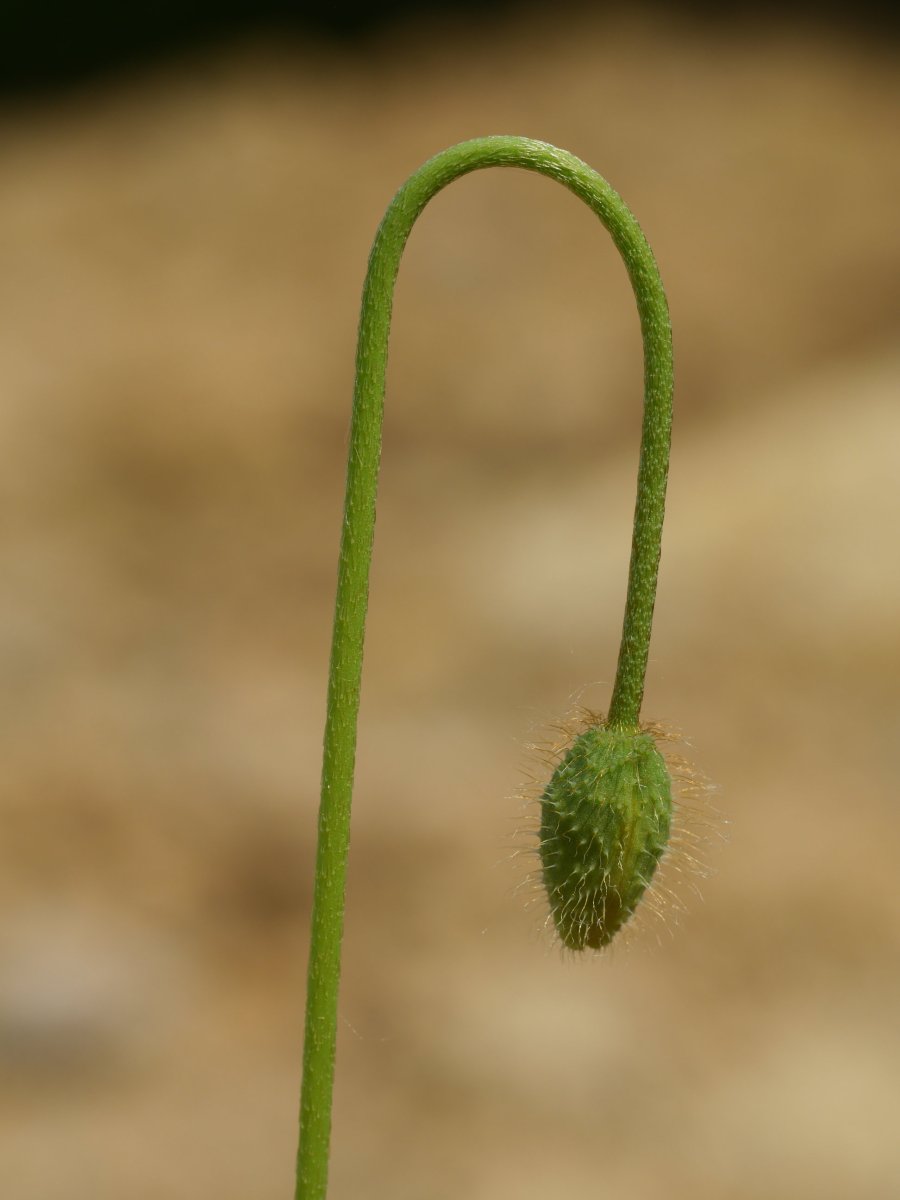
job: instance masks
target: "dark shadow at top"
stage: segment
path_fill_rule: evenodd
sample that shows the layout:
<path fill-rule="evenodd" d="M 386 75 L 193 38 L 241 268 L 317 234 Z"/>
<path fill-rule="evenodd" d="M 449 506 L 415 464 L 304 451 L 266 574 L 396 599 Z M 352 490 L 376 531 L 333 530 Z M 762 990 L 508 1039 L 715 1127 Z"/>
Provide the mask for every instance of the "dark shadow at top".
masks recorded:
<path fill-rule="evenodd" d="M 248 34 L 267 34 L 289 38 L 312 36 L 350 45 L 410 20 L 446 16 L 475 20 L 496 18 L 530 6 L 511 0 L 388 0 L 368 4 L 358 0 L 331 4 L 323 0 L 133 0 L 128 5 L 112 0 L 43 0 L 7 0 L 0 21 L 0 96 L 17 97 L 65 90 L 110 74 L 122 74 L 156 60 Z M 727 7 L 704 0 L 676 0 L 657 6 L 713 24 L 783 20 L 842 27 L 882 40 L 895 37 L 900 27 L 897 5 L 875 0 L 858 0 L 852 6 L 832 0 L 787 0 L 783 4 L 740 1 Z M 598 0 L 589 7 L 594 11 L 613 8 Z M 577 4 L 562 11 L 570 14 Z"/>

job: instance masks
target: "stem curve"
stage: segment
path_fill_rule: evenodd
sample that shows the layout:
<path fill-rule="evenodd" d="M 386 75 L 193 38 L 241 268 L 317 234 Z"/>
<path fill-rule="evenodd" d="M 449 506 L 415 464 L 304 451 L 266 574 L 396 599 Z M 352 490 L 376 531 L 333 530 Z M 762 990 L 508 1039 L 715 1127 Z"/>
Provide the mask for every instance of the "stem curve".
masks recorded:
<path fill-rule="evenodd" d="M 394 286 L 402 252 L 414 223 L 429 200 L 455 178 L 493 165 L 533 170 L 560 182 L 589 206 L 608 230 L 626 266 L 639 311 L 644 353 L 644 408 L 634 527 L 622 637 L 607 726 L 625 731 L 638 729 L 655 598 L 668 468 L 673 378 L 671 333 L 667 303 L 653 254 L 640 228 L 621 198 L 599 174 L 573 155 L 549 144 L 520 137 L 494 136 L 463 142 L 430 159 L 401 186 L 386 212 L 374 240 L 364 287 L 356 359 L 356 375 L 329 678 L 308 979 L 297 1176 L 295 1200 L 323 1200 L 326 1195 L 346 869 L 369 574 L 373 540 L 388 343 Z"/>

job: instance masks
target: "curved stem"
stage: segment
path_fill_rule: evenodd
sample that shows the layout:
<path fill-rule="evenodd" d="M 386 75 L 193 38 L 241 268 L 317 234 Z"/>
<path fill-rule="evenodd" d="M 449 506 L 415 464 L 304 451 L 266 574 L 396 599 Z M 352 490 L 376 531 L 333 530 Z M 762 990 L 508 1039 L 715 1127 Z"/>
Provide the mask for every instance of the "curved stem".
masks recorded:
<path fill-rule="evenodd" d="M 671 335 L 667 304 L 653 255 L 638 225 L 620 197 L 600 175 L 574 156 L 548 144 L 523 138 L 498 136 L 473 140 L 454 146 L 426 162 L 399 190 L 385 214 L 373 244 L 363 294 L 327 706 L 307 998 L 296 1200 L 322 1200 L 326 1195 L 346 866 L 369 571 L 374 529 L 388 340 L 394 285 L 402 252 L 415 220 L 432 197 L 456 177 L 490 166 L 519 167 L 535 171 L 561 182 L 592 209 L 610 233 L 624 261 L 637 300 L 644 347 L 644 411 L 636 509 L 624 625 L 608 725 L 624 729 L 638 728 L 655 595 L 666 485 L 671 418 L 672 374 Z"/>

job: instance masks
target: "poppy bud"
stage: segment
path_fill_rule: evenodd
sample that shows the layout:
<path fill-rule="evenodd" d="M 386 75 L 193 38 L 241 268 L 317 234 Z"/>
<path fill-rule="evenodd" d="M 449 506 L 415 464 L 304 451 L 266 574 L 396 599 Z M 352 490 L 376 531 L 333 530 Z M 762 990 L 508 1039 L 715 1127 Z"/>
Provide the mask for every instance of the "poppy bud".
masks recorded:
<path fill-rule="evenodd" d="M 604 948 L 633 914 L 655 872 L 668 843 L 672 813 L 671 779 L 665 763 L 650 733 L 624 731 L 600 726 L 581 731 L 556 767 L 541 799 L 540 854 L 543 880 L 557 932 L 567 949 Z"/>

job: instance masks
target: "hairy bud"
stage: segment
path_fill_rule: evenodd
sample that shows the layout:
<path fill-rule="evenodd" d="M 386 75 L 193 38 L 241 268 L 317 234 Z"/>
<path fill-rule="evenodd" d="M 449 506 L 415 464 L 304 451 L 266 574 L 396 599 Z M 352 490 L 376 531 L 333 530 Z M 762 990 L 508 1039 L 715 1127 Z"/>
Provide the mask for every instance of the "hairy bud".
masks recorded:
<path fill-rule="evenodd" d="M 557 932 L 565 946 L 573 950 L 605 947 L 633 913 L 654 874 L 668 843 L 672 812 L 671 780 L 665 762 L 650 733 L 623 731 L 600 726 L 580 732 L 558 764 L 541 798 L 540 854 L 543 880 Z"/>

